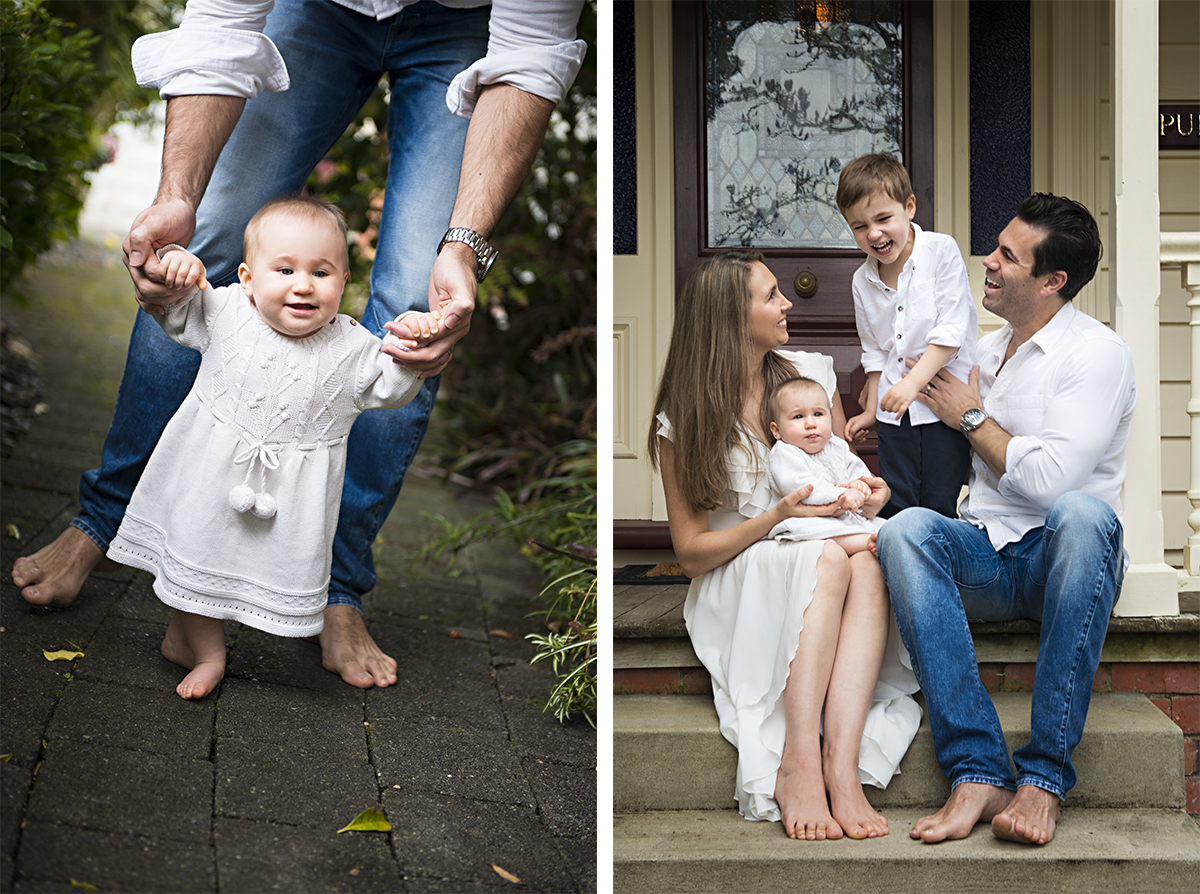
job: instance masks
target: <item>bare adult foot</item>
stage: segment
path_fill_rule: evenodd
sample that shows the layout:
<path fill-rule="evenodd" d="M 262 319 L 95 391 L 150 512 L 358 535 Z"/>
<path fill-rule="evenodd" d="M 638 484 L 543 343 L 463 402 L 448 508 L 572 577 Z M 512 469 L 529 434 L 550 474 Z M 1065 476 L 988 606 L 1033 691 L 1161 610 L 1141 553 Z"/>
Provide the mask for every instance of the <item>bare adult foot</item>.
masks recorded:
<path fill-rule="evenodd" d="M 118 566 L 106 557 L 100 547 L 80 529 L 70 525 L 54 541 L 31 555 L 18 558 L 14 563 L 11 575 L 15 584 L 22 588 L 22 596 L 28 602 L 41 605 L 70 605 L 75 599 L 90 573 L 95 570 L 109 570 Z"/>
<path fill-rule="evenodd" d="M 859 840 L 884 836 L 889 832 L 888 821 L 872 807 L 866 797 L 855 768 L 848 773 L 839 773 L 826 761 L 825 785 L 829 793 L 831 814 L 848 838 Z"/>
<path fill-rule="evenodd" d="M 843 831 L 828 809 L 824 783 L 819 766 L 802 766 L 800 762 L 784 761 L 777 773 L 774 795 L 780 807 L 783 827 L 788 837 L 799 840 L 836 840 L 842 837 Z"/>
<path fill-rule="evenodd" d="M 1032 785 L 1020 786 L 1015 795 L 1005 808 L 991 820 L 992 832 L 996 837 L 1020 843 L 1043 845 L 1053 838 L 1060 811 L 1060 800 L 1056 794 Z"/>
<path fill-rule="evenodd" d="M 223 620 L 181 612 L 176 610 L 166 632 L 161 648 L 164 657 L 190 671 L 176 688 L 176 692 L 184 699 L 202 698 L 213 690 L 223 677 L 226 664 Z"/>
<path fill-rule="evenodd" d="M 989 822 L 1004 809 L 1012 794 L 1004 788 L 980 783 L 962 783 L 956 787 L 943 807 L 935 814 L 921 818 L 909 833 L 910 837 L 930 843 L 966 838 L 978 822 Z"/>
<path fill-rule="evenodd" d="M 322 664 L 325 669 L 341 676 L 344 681 L 357 688 L 385 687 L 396 683 L 396 661 L 381 650 L 367 631 L 360 612 L 351 605 L 330 605 L 324 611 L 324 628 L 317 638 L 322 650 Z"/>

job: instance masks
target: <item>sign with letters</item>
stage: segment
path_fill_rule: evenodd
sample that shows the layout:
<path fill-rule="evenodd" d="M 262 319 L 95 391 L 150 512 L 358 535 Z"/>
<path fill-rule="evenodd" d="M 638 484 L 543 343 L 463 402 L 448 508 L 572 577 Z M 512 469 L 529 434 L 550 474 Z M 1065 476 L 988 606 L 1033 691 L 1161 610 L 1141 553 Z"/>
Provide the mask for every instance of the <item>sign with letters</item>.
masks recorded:
<path fill-rule="evenodd" d="M 1174 104 L 1168 105 L 1159 104 L 1159 150 L 1200 149 L 1200 104 Z"/>

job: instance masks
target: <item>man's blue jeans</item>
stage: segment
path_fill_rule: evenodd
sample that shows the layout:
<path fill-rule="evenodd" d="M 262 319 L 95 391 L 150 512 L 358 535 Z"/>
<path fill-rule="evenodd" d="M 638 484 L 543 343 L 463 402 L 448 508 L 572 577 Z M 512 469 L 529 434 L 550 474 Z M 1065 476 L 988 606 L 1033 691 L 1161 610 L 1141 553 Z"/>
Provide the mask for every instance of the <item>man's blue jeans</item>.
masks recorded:
<path fill-rule="evenodd" d="M 985 532 L 962 520 L 947 518 L 924 508 L 905 509 L 881 528 L 877 551 L 900 630 L 925 697 L 938 763 L 952 785 L 973 781 L 1008 788 L 1031 784 L 1062 797 L 1077 781 L 1070 757 L 1082 734 L 1100 654 L 1123 573 L 1122 526 L 1106 503 L 1081 492 L 1070 492 L 1054 501 L 1044 525 L 997 552 Z M 979 676 L 968 620 L 999 621 L 1028 617 L 1042 622 L 1031 710 L 1031 742 L 1014 752 L 1015 782 L 997 714 Z"/>
<path fill-rule="evenodd" d="M 291 79 L 290 90 L 251 99 L 223 152 L 197 215 L 197 232 L 189 248 L 201 258 L 214 287 L 235 281 L 245 225 L 261 204 L 278 195 L 299 193 L 316 164 L 348 127 L 385 73 L 391 88 L 388 122 L 388 178 L 368 303 L 362 321 L 373 333 L 384 335 L 383 323 L 408 309 L 427 309 L 428 278 L 454 203 L 467 121 L 448 111 L 444 93 L 453 76 L 486 54 L 490 8 L 454 9 L 424 0 L 381 22 L 325 0 L 279 0 L 264 29 L 284 57 Z M 199 365 L 199 354 L 170 340 L 147 314 L 137 314 L 113 423 L 106 439 L 101 467 L 84 474 L 81 484 L 81 513 L 73 523 L 105 550 L 115 534 L 133 491 L 161 433 L 190 390 Z M 373 410 L 358 417 L 349 437 L 347 468 L 332 565 L 329 604 L 360 604 L 360 596 L 376 584 L 371 546 L 398 495 L 402 480 L 425 432 L 439 382 L 432 377 L 412 403 L 400 410 Z"/>

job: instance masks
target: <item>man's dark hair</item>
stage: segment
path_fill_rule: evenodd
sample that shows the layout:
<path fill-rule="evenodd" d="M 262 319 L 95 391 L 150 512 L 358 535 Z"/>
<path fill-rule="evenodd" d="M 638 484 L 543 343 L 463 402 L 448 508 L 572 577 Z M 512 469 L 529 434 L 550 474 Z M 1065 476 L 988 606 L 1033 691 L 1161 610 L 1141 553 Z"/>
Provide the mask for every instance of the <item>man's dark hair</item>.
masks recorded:
<path fill-rule="evenodd" d="M 1037 193 L 1022 202 L 1016 213 L 1017 218 L 1029 225 L 1043 230 L 1046 235 L 1034 249 L 1033 265 L 1031 273 L 1034 277 L 1061 270 L 1067 275 L 1067 281 L 1057 294 L 1069 300 L 1093 278 L 1102 253 L 1102 245 L 1096 221 L 1086 207 L 1071 199 L 1046 193 Z"/>

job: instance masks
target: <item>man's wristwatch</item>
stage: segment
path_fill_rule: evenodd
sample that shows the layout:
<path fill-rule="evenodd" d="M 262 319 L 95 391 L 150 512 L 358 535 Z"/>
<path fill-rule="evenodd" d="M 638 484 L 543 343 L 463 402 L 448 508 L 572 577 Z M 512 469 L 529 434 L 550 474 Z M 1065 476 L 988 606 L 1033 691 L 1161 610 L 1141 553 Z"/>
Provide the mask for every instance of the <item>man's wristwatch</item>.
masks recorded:
<path fill-rule="evenodd" d="M 980 427 L 989 417 L 981 408 L 975 407 L 968 409 L 962 413 L 959 423 L 959 427 L 963 433 L 969 433 Z"/>
<path fill-rule="evenodd" d="M 462 242 L 472 249 L 477 259 L 476 275 L 477 281 L 481 284 L 497 257 L 497 251 L 478 233 L 468 228 L 462 227 L 450 227 L 442 238 L 438 246 L 438 254 L 447 242 Z"/>

